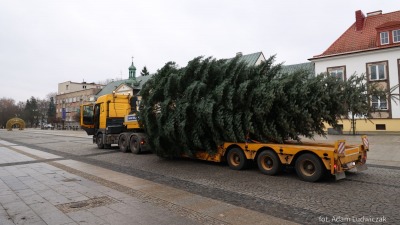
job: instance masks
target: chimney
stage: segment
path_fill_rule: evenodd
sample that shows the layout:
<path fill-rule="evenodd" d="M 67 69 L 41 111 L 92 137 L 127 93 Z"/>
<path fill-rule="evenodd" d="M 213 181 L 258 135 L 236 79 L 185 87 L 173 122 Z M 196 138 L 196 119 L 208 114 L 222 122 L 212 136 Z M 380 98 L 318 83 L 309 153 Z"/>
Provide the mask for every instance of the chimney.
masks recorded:
<path fill-rule="evenodd" d="M 356 21 L 356 30 L 359 31 L 363 29 L 364 24 L 365 16 L 362 12 L 361 10 L 357 10 L 355 13 Z"/>
<path fill-rule="evenodd" d="M 237 51 L 236 56 L 240 57 L 243 56 L 242 52 L 238 52 Z"/>

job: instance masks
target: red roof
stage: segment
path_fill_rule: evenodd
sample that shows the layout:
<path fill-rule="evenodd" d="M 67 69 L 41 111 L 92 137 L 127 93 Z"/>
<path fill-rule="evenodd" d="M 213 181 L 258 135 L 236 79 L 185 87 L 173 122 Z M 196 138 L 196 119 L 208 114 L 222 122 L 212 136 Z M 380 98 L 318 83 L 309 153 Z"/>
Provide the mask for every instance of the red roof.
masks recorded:
<path fill-rule="evenodd" d="M 391 13 L 382 14 L 378 11 L 366 16 L 364 20 L 361 10 L 358 12 L 362 14 L 361 23 L 361 29 L 357 30 L 357 21 L 352 24 L 327 50 L 320 55 L 313 56 L 314 58 L 318 58 L 341 54 L 346 54 L 354 52 L 359 52 L 400 46 L 400 43 L 394 43 L 390 42 L 390 44 L 380 46 L 380 43 L 378 31 L 384 31 L 385 28 L 393 28 L 400 29 L 400 11 L 391 12 Z M 357 11 L 356 16 L 357 18 Z"/>

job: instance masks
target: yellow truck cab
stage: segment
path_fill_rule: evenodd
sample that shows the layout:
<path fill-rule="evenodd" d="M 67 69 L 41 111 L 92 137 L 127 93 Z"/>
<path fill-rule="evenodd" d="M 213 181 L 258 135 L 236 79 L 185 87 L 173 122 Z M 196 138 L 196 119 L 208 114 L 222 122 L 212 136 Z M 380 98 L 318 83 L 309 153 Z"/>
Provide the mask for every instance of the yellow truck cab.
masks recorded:
<path fill-rule="evenodd" d="M 120 150 L 124 152 L 131 151 L 136 154 L 140 153 L 142 151 L 147 151 L 148 149 L 146 138 L 143 129 L 139 127 L 138 119 L 136 114 L 137 110 L 137 98 L 134 96 L 118 94 L 113 93 L 111 94 L 103 95 L 98 98 L 95 104 L 91 104 L 81 105 L 81 127 L 86 131 L 88 135 L 93 135 L 93 143 L 97 144 L 98 148 L 109 148 L 113 144 L 118 144 Z"/>

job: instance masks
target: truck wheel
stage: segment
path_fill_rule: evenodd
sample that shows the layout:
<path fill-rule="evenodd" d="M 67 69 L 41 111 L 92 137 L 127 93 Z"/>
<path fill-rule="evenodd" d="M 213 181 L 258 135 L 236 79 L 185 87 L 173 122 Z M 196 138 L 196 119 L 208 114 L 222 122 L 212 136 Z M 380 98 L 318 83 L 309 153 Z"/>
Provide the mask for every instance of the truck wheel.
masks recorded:
<path fill-rule="evenodd" d="M 131 152 L 135 154 L 139 154 L 141 151 L 139 146 L 139 142 L 137 136 L 133 135 L 130 139 L 130 146 Z"/>
<path fill-rule="evenodd" d="M 263 174 L 270 175 L 275 175 L 280 172 L 282 166 L 279 158 L 276 153 L 270 150 L 264 150 L 258 155 L 257 159 L 257 163 L 258 167 Z"/>
<path fill-rule="evenodd" d="M 121 134 L 123 135 L 120 135 L 119 139 L 118 144 L 120 150 L 125 153 L 129 151 L 129 144 L 127 136 L 125 134 Z"/>
<path fill-rule="evenodd" d="M 231 169 L 236 170 L 241 170 L 247 167 L 248 163 L 248 161 L 244 153 L 241 149 L 237 148 L 233 148 L 228 152 L 227 159 L 228 164 Z"/>
<path fill-rule="evenodd" d="M 305 181 L 312 182 L 314 182 L 318 180 L 322 177 L 324 170 L 323 172 L 323 167 L 322 163 L 318 157 L 313 154 L 307 153 L 300 155 L 296 161 L 295 166 L 296 172 L 300 178 L 301 179 Z"/>
<path fill-rule="evenodd" d="M 103 136 L 102 134 L 98 134 L 97 137 L 96 142 L 99 149 L 104 149 Z"/>

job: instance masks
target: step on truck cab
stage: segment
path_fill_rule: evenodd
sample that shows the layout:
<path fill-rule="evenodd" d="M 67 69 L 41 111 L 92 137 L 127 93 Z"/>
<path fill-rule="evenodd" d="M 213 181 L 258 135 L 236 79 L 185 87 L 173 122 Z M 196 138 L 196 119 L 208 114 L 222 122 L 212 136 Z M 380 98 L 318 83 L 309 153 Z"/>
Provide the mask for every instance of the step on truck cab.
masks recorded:
<path fill-rule="evenodd" d="M 367 136 L 362 136 L 362 144 L 358 145 L 346 145 L 345 140 L 337 140 L 334 144 L 316 143 L 307 143 L 287 142 L 283 144 L 274 144 L 253 142 L 241 143 L 235 143 L 227 142 L 220 146 L 215 154 L 211 154 L 204 152 L 199 152 L 192 157 L 209 161 L 220 162 L 226 160 L 230 168 L 236 170 L 240 170 L 246 168 L 251 160 L 256 162 L 260 171 L 264 174 L 269 175 L 275 175 L 279 173 L 284 166 L 289 166 L 294 167 L 299 178 L 305 181 L 314 182 L 320 179 L 327 172 L 335 176 L 336 180 L 344 179 L 346 177 L 345 172 L 353 169 L 357 171 L 362 171 L 367 169 L 366 163 L 367 155 L 367 151 L 369 151 L 369 144 Z"/>

